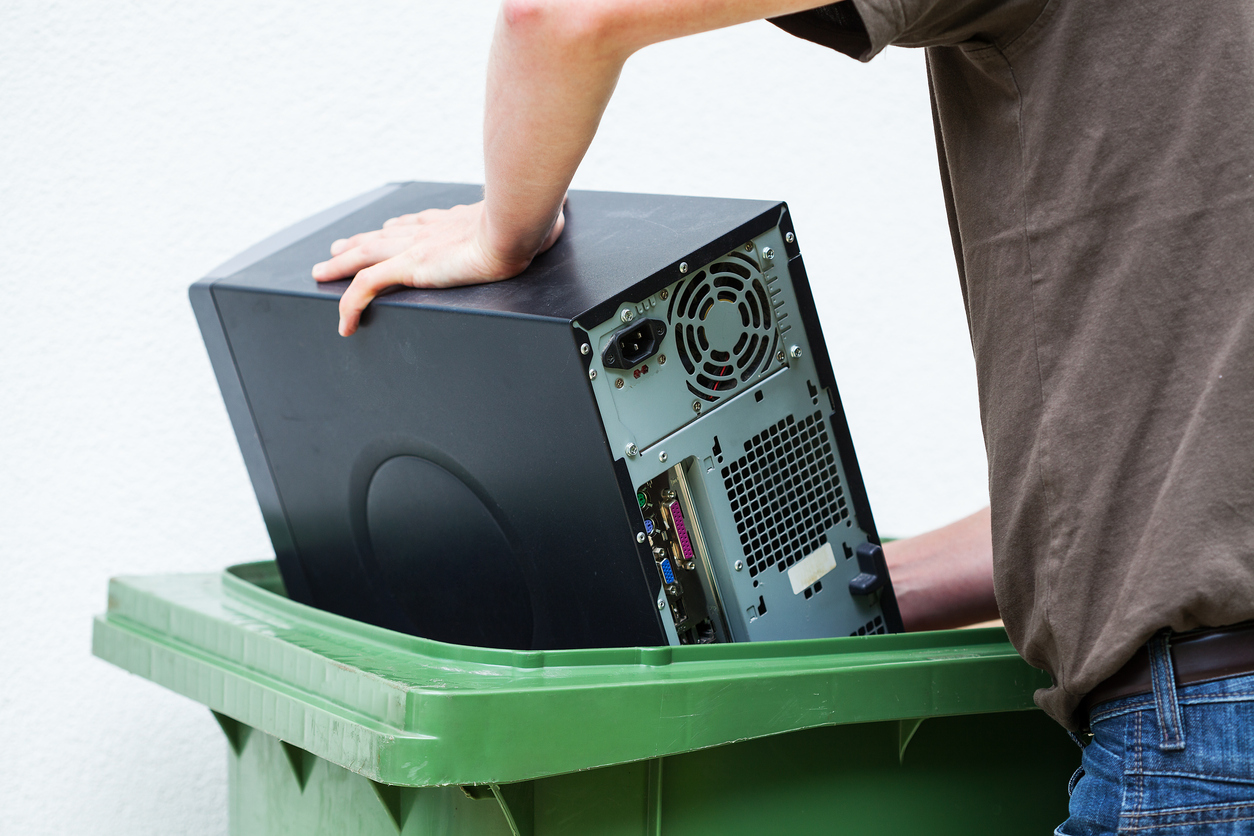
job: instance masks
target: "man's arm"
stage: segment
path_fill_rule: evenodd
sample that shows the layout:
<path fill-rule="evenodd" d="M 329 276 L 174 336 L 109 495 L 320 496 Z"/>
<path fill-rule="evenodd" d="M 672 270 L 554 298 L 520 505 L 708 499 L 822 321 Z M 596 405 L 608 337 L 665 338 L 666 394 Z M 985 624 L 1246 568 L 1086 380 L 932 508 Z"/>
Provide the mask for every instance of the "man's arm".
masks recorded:
<path fill-rule="evenodd" d="M 627 57 L 649 44 L 822 5 L 814 0 L 505 0 L 499 15 L 489 62 L 485 123 L 485 198 L 480 203 L 391 219 L 382 229 L 334 242 L 331 259 L 313 267 L 313 277 L 321 282 L 356 276 L 340 302 L 340 333 L 346 336 L 355 332 L 363 309 L 383 290 L 390 286 L 439 287 L 495 281 L 517 275 L 560 235 L 564 221 L 561 208 L 568 185 L 591 142 Z"/>
<path fill-rule="evenodd" d="M 988 507 L 972 515 L 942 528 L 915 537 L 888 543 L 883 547 L 905 628 L 909 631 L 947 629 L 999 618 L 993 587 L 992 541 Z"/>

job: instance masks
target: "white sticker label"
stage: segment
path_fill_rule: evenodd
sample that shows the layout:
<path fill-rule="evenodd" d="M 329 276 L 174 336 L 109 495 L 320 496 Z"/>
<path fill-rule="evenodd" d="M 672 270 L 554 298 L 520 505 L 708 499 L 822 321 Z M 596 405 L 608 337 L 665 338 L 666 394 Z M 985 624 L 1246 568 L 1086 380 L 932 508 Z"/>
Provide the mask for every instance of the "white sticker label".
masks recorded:
<path fill-rule="evenodd" d="M 799 594 L 824 576 L 837 566 L 831 543 L 826 543 L 808 556 L 792 566 L 788 571 L 788 575 L 794 594 Z"/>

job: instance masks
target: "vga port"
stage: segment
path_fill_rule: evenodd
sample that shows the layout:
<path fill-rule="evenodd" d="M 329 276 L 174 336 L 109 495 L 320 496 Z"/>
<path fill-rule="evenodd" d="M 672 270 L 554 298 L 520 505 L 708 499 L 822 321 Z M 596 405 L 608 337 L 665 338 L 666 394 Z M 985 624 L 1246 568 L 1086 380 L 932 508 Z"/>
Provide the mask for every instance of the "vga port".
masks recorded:
<path fill-rule="evenodd" d="M 675 584 L 676 580 L 674 572 L 670 562 L 668 558 L 664 558 L 659 564 L 660 569 L 664 580 L 667 585 Z"/>

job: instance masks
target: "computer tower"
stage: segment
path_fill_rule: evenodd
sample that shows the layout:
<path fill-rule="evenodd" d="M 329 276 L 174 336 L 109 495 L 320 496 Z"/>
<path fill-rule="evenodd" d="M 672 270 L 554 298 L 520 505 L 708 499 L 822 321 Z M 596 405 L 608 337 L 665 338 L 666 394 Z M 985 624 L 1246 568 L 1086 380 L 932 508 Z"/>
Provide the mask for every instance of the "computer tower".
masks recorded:
<path fill-rule="evenodd" d="M 513 280 L 464 288 L 396 291 L 375 300 L 350 339 L 336 334 L 338 301 L 347 281 L 318 285 L 309 276 L 335 239 L 379 227 L 390 216 L 477 201 L 479 186 L 401 182 L 383 187 L 295 225 L 231 260 L 190 288 L 191 300 L 291 598 L 366 622 L 446 642 L 521 649 L 678 644 L 856 635 L 901 630 L 900 620 L 787 207 L 777 202 L 576 191 L 569 195 L 566 229 L 558 243 Z"/>

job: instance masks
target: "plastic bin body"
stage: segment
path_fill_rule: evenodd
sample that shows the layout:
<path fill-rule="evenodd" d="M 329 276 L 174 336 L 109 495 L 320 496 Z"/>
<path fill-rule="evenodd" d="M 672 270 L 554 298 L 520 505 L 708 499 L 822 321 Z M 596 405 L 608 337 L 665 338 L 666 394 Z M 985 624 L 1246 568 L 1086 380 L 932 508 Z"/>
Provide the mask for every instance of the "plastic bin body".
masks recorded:
<path fill-rule="evenodd" d="M 787 833 L 967 834 L 1048 833 L 1066 816 L 1066 780 L 1080 755 L 1061 729 L 1032 707 L 1031 695 L 1045 677 L 1019 660 L 1000 629 L 706 646 L 557 651 L 506 651 L 446 645 L 374 628 L 284 599 L 273 564 L 249 564 L 223 574 L 114 579 L 107 611 L 95 621 L 95 655 L 203 703 L 215 712 L 227 736 L 232 834 L 756 834 Z"/>

